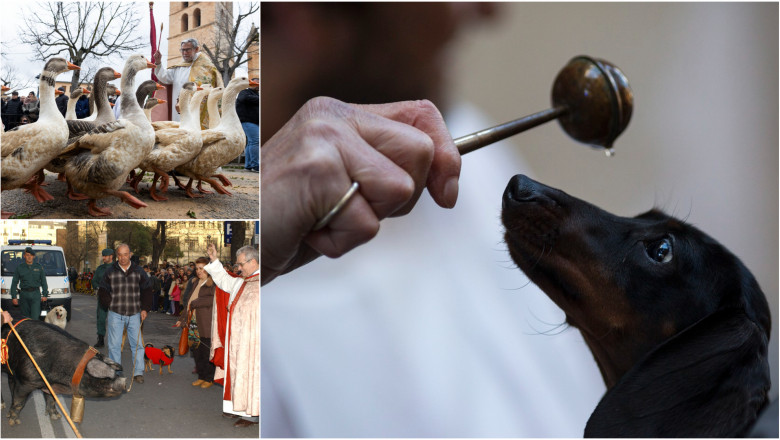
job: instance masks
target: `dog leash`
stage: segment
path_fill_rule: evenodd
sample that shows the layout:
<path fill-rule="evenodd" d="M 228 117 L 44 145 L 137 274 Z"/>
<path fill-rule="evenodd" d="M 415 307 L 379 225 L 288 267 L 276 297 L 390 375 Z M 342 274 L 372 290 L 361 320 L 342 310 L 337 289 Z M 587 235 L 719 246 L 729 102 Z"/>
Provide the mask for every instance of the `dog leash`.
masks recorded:
<path fill-rule="evenodd" d="M 78 438 L 83 438 L 82 436 L 74 424 L 68 412 L 66 412 L 62 404 L 54 391 L 26 345 L 16 330 L 16 325 L 10 326 L 11 330 L 17 338 L 38 372 L 43 380 L 48 389 L 68 421 L 69 424 Z M 23 320 L 17 323 L 17 325 L 23 321 Z"/>
<path fill-rule="evenodd" d="M 143 341 L 142 330 L 144 322 L 144 320 L 141 320 L 141 322 L 139 326 L 139 333 L 136 344 L 136 348 L 138 348 L 138 344 L 140 340 L 141 347 L 143 347 Z M 132 347 L 131 350 L 131 356 L 133 359 L 133 373 L 135 372 L 136 362 L 136 356 L 132 354 Z M 134 377 L 130 377 L 131 382 L 130 385 L 127 390 L 127 392 L 130 392 L 132 388 L 134 382 Z M 121 357 L 121 352 L 120 355 Z"/>

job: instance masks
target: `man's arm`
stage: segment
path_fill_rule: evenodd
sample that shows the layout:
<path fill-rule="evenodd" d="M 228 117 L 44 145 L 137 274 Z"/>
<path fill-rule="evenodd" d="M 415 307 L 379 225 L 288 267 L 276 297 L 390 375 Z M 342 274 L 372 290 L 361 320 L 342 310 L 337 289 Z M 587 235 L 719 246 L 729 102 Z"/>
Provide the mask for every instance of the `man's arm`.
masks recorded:
<path fill-rule="evenodd" d="M 48 288 L 45 271 L 41 265 L 41 278 L 42 296 L 44 297 L 48 297 Z"/>
<path fill-rule="evenodd" d="M 111 287 L 108 278 L 110 274 L 113 270 L 113 266 L 109 266 L 101 275 L 102 279 L 98 280 L 98 292 L 97 294 L 100 305 L 105 308 L 109 308 L 112 300 L 112 296 Z"/>
<path fill-rule="evenodd" d="M 160 82 L 164 83 L 169 85 L 173 83 L 173 78 L 172 73 L 165 68 L 162 63 L 162 56 L 160 52 L 156 51 L 153 55 L 155 65 L 156 65 L 154 72 Z"/>
<path fill-rule="evenodd" d="M 17 285 L 19 281 L 19 272 L 21 265 L 22 264 L 18 265 L 14 272 L 11 285 L 10 293 L 13 300 L 17 299 L 18 294 L 17 291 Z"/>

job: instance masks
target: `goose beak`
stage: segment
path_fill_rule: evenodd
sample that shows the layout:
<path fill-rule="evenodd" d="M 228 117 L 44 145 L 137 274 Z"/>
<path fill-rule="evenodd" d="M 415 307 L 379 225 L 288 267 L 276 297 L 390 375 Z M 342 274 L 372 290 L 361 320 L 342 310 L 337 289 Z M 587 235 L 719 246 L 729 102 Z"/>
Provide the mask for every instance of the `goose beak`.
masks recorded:
<path fill-rule="evenodd" d="M 87 89 L 82 87 L 82 92 L 83 94 L 87 94 L 91 93 L 91 91 Z"/>
<path fill-rule="evenodd" d="M 204 89 L 203 88 L 199 86 L 197 88 L 196 86 L 196 91 L 200 91 Z"/>
<path fill-rule="evenodd" d="M 154 68 L 157 66 L 153 63 L 152 63 L 148 60 L 146 60 L 147 66 L 149 68 Z"/>
<path fill-rule="evenodd" d="M 162 85 L 158 83 L 156 83 L 156 90 L 165 90 L 165 87 Z"/>
<path fill-rule="evenodd" d="M 116 93 L 115 96 L 121 96 L 121 92 L 120 89 L 116 89 Z"/>
<path fill-rule="evenodd" d="M 70 70 L 80 70 L 80 67 L 72 63 L 68 62 L 67 63 L 67 69 Z"/>
<path fill-rule="evenodd" d="M 252 80 L 249 80 L 249 84 L 251 88 L 252 87 L 259 86 L 259 82 L 256 82 Z"/>
<path fill-rule="evenodd" d="M 115 107 L 115 103 L 110 103 L 112 102 L 109 103 L 112 108 Z"/>
<path fill-rule="evenodd" d="M 117 79 L 121 78 L 122 74 L 114 70 L 114 78 Z"/>
<path fill-rule="evenodd" d="M 10 90 L 10 87 L 4 86 L 3 84 L 2 88 L 1 86 L 2 92 L 6 92 L 6 91 Z"/>
<path fill-rule="evenodd" d="M 63 94 L 65 93 L 58 89 L 56 90 L 55 91 L 55 96 L 58 96 Z"/>
<path fill-rule="evenodd" d="M 162 104 L 168 102 L 165 100 L 161 99 L 157 99 L 158 104 Z"/>

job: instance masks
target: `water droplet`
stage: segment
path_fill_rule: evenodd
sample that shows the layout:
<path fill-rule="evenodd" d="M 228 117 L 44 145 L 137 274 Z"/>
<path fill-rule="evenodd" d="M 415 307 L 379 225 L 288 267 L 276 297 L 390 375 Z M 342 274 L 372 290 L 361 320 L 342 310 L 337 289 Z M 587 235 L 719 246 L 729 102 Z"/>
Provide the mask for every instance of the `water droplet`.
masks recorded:
<path fill-rule="evenodd" d="M 614 149 L 610 148 L 606 148 L 605 151 L 606 156 L 609 157 L 613 157 L 615 154 Z"/>

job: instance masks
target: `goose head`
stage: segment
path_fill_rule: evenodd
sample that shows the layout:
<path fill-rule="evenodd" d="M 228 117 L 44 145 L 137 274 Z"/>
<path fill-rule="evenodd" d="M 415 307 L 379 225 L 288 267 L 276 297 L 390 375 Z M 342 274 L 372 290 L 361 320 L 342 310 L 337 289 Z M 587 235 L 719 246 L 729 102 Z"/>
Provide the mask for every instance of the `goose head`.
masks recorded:
<path fill-rule="evenodd" d="M 55 75 L 58 75 L 65 72 L 69 70 L 80 70 L 80 67 L 73 64 L 62 58 L 52 58 L 47 61 L 44 67 L 44 73 L 49 72 Z"/>
<path fill-rule="evenodd" d="M 150 110 L 159 104 L 166 103 L 167 101 L 165 100 L 152 97 L 148 98 L 145 103 L 143 108 L 146 110 Z"/>
<path fill-rule="evenodd" d="M 208 96 L 208 100 L 209 102 L 217 100 L 222 97 L 224 91 L 224 87 L 214 87 L 210 92 Z"/>
<path fill-rule="evenodd" d="M 91 91 L 85 88 L 81 87 L 77 88 L 76 88 L 71 92 L 70 97 L 72 99 L 78 99 L 83 95 L 85 95 L 91 93 Z M 60 94 L 64 93 L 60 91 Z M 55 90 L 55 96 L 57 93 L 56 92 Z"/>
<path fill-rule="evenodd" d="M 147 97 L 154 94 L 156 90 L 163 90 L 166 88 L 152 80 L 146 80 L 140 84 L 136 92 L 136 98 L 139 105 L 143 106 L 145 101 Z"/>
<path fill-rule="evenodd" d="M 251 80 L 245 76 L 240 77 L 234 77 L 229 83 L 226 90 L 237 91 L 235 92 L 251 87 L 260 85 L 256 82 Z"/>
<path fill-rule="evenodd" d="M 153 68 L 156 66 L 147 60 L 144 55 L 138 54 L 134 54 L 129 57 L 126 61 L 122 75 L 123 78 L 134 78 L 138 71 L 148 68 Z"/>

